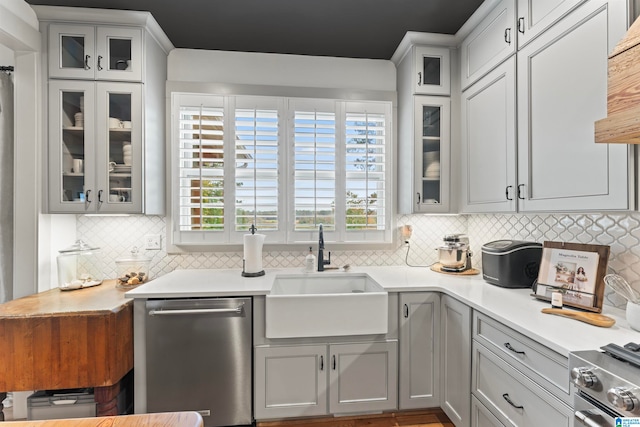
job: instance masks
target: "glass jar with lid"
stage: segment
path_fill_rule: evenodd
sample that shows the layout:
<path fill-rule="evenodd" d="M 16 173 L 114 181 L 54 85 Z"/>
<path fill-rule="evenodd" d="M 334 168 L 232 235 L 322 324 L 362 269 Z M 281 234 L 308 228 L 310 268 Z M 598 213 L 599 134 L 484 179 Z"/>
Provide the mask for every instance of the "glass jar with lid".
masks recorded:
<path fill-rule="evenodd" d="M 101 284 L 103 279 L 103 264 L 100 248 L 92 246 L 81 240 L 77 240 L 73 245 L 67 248 L 60 250 L 57 258 L 58 284 L 61 290 L 68 290 L 94 286 Z"/>
<path fill-rule="evenodd" d="M 134 246 L 131 251 L 129 257 L 122 258 L 115 260 L 118 277 L 117 282 L 117 286 L 123 288 L 133 287 L 148 281 L 150 277 L 149 271 L 151 259 L 141 254 L 136 246 Z"/>

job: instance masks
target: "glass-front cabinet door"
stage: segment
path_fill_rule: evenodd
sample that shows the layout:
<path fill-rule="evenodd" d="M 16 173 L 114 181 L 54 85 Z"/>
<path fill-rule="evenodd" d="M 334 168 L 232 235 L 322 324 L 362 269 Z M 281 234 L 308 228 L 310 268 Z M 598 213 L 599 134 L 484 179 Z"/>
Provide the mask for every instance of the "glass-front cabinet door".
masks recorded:
<path fill-rule="evenodd" d="M 142 77 L 142 32 L 141 28 L 102 27 L 68 24 L 51 24 L 49 28 L 49 77 L 56 78 L 94 80 L 141 81 Z"/>
<path fill-rule="evenodd" d="M 54 212 L 74 212 L 81 213 L 94 211 L 96 199 L 94 169 L 95 171 L 94 108 L 95 83 L 91 82 L 73 81 L 51 81 L 49 88 L 49 201 L 49 211 Z"/>
<path fill-rule="evenodd" d="M 450 98 L 438 97 L 415 96 L 415 158 L 414 162 L 416 198 L 415 200 L 416 212 L 431 212 L 435 213 L 448 212 L 450 207 Z"/>
<path fill-rule="evenodd" d="M 143 128 L 141 100 L 142 84 L 124 83 L 91 82 L 68 80 L 51 80 L 49 85 L 49 213 L 142 213 L 142 142 Z"/>
<path fill-rule="evenodd" d="M 98 210 L 102 212 L 125 212 L 129 213 L 142 212 L 142 130 L 141 85 L 132 83 L 106 83 L 98 82 L 97 87 L 97 113 L 96 139 L 98 144 L 96 166 L 99 197 L 101 201 Z"/>
<path fill-rule="evenodd" d="M 448 48 L 439 47 L 417 46 L 414 49 L 414 62 L 415 66 L 414 75 L 414 93 L 418 94 L 441 95 L 450 95 L 450 52 Z"/>

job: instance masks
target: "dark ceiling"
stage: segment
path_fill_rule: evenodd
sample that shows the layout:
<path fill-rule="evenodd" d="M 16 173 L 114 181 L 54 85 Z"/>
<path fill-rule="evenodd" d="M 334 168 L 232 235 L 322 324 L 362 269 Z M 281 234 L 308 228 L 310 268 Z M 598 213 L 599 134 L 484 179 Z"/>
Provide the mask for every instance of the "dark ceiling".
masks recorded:
<path fill-rule="evenodd" d="M 454 34 L 480 5 L 484 0 L 26 0 L 29 4 L 51 5 L 150 11 L 176 48 L 276 53 L 359 58 L 390 59 L 404 35 L 408 31 Z"/>

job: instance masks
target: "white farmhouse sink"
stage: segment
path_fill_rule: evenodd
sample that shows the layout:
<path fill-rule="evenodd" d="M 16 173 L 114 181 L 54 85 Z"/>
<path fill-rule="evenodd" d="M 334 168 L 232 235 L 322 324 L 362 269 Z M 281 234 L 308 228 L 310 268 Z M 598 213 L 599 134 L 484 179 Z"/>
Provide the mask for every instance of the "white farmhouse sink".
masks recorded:
<path fill-rule="evenodd" d="M 266 338 L 284 338 L 384 334 L 388 331 L 388 293 L 365 273 L 319 273 L 317 274 L 276 276 L 270 294 L 266 296 Z"/>

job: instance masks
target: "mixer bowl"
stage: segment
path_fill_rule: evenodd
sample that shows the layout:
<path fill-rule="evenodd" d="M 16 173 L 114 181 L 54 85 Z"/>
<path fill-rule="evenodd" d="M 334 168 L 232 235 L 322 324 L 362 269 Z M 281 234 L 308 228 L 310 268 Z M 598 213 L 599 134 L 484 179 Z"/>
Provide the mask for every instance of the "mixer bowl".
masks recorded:
<path fill-rule="evenodd" d="M 439 253 L 439 262 L 444 268 L 454 270 L 464 270 L 466 266 L 468 254 L 468 247 L 459 248 L 443 246 L 437 249 Z"/>

